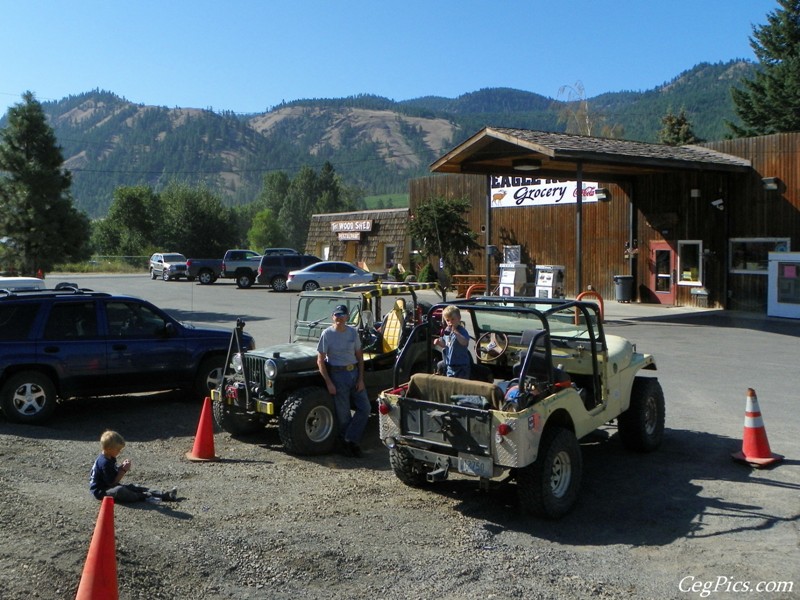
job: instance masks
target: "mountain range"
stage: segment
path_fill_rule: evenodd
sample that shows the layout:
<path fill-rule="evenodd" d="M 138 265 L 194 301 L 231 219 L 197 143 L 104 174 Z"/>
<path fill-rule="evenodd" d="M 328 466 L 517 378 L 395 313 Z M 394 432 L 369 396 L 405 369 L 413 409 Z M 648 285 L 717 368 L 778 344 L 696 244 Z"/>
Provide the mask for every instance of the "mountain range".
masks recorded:
<path fill-rule="evenodd" d="M 534 93 L 506 88 L 481 89 L 452 99 L 432 96 L 400 101 L 369 95 L 335 99 L 308 99 L 282 103 L 259 115 L 186 108 L 170 108 L 132 103 L 110 91 L 94 90 L 41 104 L 62 148 L 66 166 L 73 174 L 72 194 L 77 207 L 94 219 L 105 216 L 117 186 L 146 184 L 158 190 L 172 179 L 207 186 L 222 196 L 227 205 L 243 205 L 256 199 L 265 173 L 284 170 L 291 178 L 303 165 L 318 169 L 328 160 L 345 183 L 369 195 L 407 192 L 409 179 L 429 174 L 428 166 L 447 151 L 486 126 L 511 127 L 548 131 L 565 131 L 564 110 L 586 99 L 593 122 L 626 139 L 657 142 L 663 115 L 685 111 L 698 138 L 715 141 L 729 135 L 725 121 L 736 121 L 729 89 L 745 77 L 751 78 L 758 66 L 748 60 L 714 64 L 702 63 L 652 90 L 611 92 L 588 98 L 581 97 L 581 86 L 565 88 L 568 97 L 553 99 Z"/>

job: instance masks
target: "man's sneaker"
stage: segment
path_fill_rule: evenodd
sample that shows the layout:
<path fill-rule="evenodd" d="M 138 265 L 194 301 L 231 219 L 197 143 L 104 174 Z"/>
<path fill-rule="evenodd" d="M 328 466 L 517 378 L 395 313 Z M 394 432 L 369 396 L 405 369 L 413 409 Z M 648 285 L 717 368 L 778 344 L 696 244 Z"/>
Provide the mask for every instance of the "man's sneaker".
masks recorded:
<path fill-rule="evenodd" d="M 177 501 L 177 487 L 173 487 L 170 491 L 165 493 L 163 497 L 164 500 L 173 501 Z"/>
<path fill-rule="evenodd" d="M 145 498 L 145 501 L 152 504 L 160 504 L 162 501 L 162 499 L 154 496 L 149 496 Z"/>

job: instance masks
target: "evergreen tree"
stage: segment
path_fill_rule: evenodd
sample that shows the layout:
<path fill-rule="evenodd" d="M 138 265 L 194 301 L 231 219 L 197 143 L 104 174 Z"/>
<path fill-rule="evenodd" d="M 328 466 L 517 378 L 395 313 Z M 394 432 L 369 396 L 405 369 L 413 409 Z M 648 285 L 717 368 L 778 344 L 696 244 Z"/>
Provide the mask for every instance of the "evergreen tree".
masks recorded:
<path fill-rule="evenodd" d="M 701 141 L 695 135 L 693 131 L 692 126 L 682 108 L 679 115 L 674 115 L 671 108 L 666 115 L 661 120 L 662 128 L 659 132 L 659 141 L 664 144 L 670 146 L 677 146 L 697 143 Z"/>
<path fill-rule="evenodd" d="M 422 245 L 422 249 L 426 256 L 438 256 L 444 260 L 445 270 L 449 273 L 469 273 L 474 269 L 469 257 L 469 252 L 480 248 L 477 239 L 477 234 L 469 229 L 468 223 L 464 217 L 470 210 L 470 201 L 465 198 L 450 200 L 438 197 L 420 204 L 409 222 L 408 230 L 413 239 Z"/>
<path fill-rule="evenodd" d="M 728 125 L 736 136 L 752 136 L 800 130 L 800 0 L 777 0 L 782 8 L 767 14 L 767 25 L 754 28 L 750 43 L 761 66 L 752 79 L 742 79 L 743 87 L 731 89 L 737 115 L 744 124 L 744 128 L 729 122 Z"/>
<path fill-rule="evenodd" d="M 63 156 L 52 129 L 48 124 L 41 105 L 30 92 L 26 92 L 21 103 L 14 105 L 7 113 L 7 127 L 0 132 L 0 234 L 3 244 L 0 248 L 5 262 L 18 261 L 17 265 L 23 273 L 34 274 L 40 269 L 47 271 L 57 262 L 85 258 L 90 229 L 88 218 L 74 207 L 70 193 L 71 173 L 63 167 Z"/>
<path fill-rule="evenodd" d="M 291 183 L 289 191 L 289 201 L 285 202 L 278 215 L 279 222 L 289 245 L 294 248 L 299 249 L 305 248 L 311 216 L 317 204 L 318 194 L 318 179 L 314 170 L 308 166 L 303 166 Z"/>
<path fill-rule="evenodd" d="M 256 249 L 257 251 L 261 252 L 263 248 L 272 247 L 284 247 L 286 244 L 286 240 L 279 223 L 270 209 L 266 209 L 257 213 L 253 219 L 252 226 L 248 233 L 248 240 L 250 248 Z"/>
<path fill-rule="evenodd" d="M 96 226 L 93 240 L 96 250 L 101 254 L 123 256 L 138 256 L 147 255 L 156 250 L 158 233 L 159 198 L 149 186 L 123 186 L 114 190 L 114 199 L 109 209 L 108 216 Z"/>

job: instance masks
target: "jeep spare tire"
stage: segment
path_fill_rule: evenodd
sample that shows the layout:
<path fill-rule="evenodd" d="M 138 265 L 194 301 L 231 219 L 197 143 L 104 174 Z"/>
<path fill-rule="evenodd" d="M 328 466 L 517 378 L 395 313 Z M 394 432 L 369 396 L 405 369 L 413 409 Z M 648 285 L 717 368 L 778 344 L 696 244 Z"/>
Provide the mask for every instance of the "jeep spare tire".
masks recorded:
<path fill-rule="evenodd" d="M 286 451 L 299 455 L 320 455 L 330 453 L 334 448 L 338 430 L 334 402 L 327 390 L 320 387 L 306 387 L 295 390 L 280 407 L 279 434 Z"/>

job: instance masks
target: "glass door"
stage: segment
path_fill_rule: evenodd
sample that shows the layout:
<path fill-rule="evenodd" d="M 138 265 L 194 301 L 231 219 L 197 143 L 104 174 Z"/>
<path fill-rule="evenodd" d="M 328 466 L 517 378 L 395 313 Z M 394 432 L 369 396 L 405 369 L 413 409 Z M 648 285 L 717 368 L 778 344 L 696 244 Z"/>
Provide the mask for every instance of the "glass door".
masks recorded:
<path fill-rule="evenodd" d="M 658 302 L 662 304 L 675 305 L 676 277 L 676 253 L 668 242 L 650 242 L 650 285 L 653 295 Z"/>

